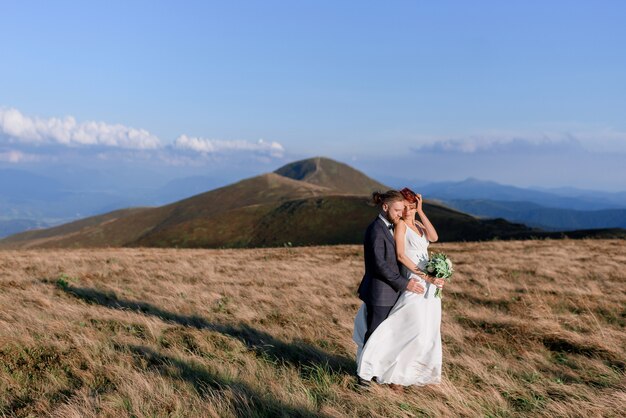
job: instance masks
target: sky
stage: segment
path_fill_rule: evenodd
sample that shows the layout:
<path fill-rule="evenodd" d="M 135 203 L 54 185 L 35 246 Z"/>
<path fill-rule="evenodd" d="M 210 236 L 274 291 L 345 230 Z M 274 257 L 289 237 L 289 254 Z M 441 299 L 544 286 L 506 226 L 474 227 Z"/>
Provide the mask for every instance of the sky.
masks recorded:
<path fill-rule="evenodd" d="M 615 191 L 626 190 L 626 14 L 624 1 L 377 1 L 57 1 L 1 0 L 0 37 L 4 40 L 0 56 L 0 166 L 45 172 L 76 166 L 160 181 L 188 175 L 218 175 L 234 179 L 274 169 L 289 161 L 323 155 L 350 164 L 375 177 L 428 181 L 459 180 L 472 177 L 520 186 L 569 187 Z"/>

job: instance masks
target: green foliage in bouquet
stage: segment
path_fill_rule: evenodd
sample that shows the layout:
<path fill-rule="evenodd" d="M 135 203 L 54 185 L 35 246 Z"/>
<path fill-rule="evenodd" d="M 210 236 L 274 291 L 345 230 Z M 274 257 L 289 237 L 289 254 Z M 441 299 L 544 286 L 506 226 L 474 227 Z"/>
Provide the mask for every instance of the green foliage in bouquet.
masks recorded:
<path fill-rule="evenodd" d="M 446 254 L 442 253 L 433 253 L 430 258 L 427 264 L 425 269 L 427 274 L 431 276 L 444 279 L 444 280 L 449 281 L 454 271 L 453 265 L 451 261 Z M 435 293 L 435 297 L 442 297 L 442 289 L 438 287 Z"/>

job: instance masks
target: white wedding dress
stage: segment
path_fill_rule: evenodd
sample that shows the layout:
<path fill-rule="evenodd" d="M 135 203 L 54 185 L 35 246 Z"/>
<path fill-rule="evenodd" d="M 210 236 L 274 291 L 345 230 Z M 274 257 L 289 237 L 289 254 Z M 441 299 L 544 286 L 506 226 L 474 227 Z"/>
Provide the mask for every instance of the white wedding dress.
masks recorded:
<path fill-rule="evenodd" d="M 440 328 L 441 316 L 441 299 L 434 296 L 436 288 L 402 266 L 401 274 L 417 280 L 425 287 L 425 293 L 421 294 L 405 291 L 401 294 L 386 320 L 381 323 L 363 347 L 363 340 L 367 329 L 366 320 L 366 305 L 362 304 L 355 319 L 353 339 L 357 345 L 357 374 L 362 378 L 369 381 L 375 376 L 378 383 L 392 383 L 407 386 L 433 384 L 439 383 L 441 378 L 442 352 Z M 428 261 L 428 240 L 408 227 L 405 238 L 405 255 L 422 270 Z"/>

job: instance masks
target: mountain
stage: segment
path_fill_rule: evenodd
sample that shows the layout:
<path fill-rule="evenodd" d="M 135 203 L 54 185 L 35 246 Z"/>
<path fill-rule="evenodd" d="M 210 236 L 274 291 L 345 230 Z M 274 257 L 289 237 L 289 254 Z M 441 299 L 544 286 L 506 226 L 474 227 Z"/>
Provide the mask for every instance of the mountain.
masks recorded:
<path fill-rule="evenodd" d="M 120 226 L 117 221 L 128 218 L 135 214 L 142 213 L 148 209 L 144 208 L 131 208 L 114 211 L 103 215 L 90 217 L 65 224 L 45 229 L 32 230 L 13 235 L 0 241 L 0 247 L 15 248 L 66 248 L 122 246 L 126 243 L 126 235 L 119 232 L 119 228 L 109 228 L 110 225 Z"/>
<path fill-rule="evenodd" d="M 626 208 L 626 191 L 615 192 L 611 192 L 595 190 L 582 189 L 571 187 L 549 188 L 541 188 L 535 187 L 534 189 L 560 196 L 574 198 L 581 200 L 598 202 L 604 205 L 608 208 L 615 206 L 616 207 Z"/>
<path fill-rule="evenodd" d="M 270 173 L 254 177 L 164 206 L 149 208 L 132 208 L 120 210 L 47 229 L 17 234 L 0 241 L 0 247 L 9 248 L 100 247 L 112 246 L 181 247 L 195 247 L 199 248 L 339 244 L 361 243 L 365 229 L 378 212 L 370 203 L 370 190 L 387 188 L 381 184 L 344 164 L 323 158 L 315 158 L 290 164 Z M 545 232 L 501 219 L 483 220 L 426 200 L 424 209 L 438 229 L 442 241 L 467 241 L 552 236 Z M 335 174 L 343 179 L 332 179 Z"/>
<path fill-rule="evenodd" d="M 49 229 L 14 235 L 0 242 L 1 246 L 22 247 L 89 247 L 112 246 L 183 246 L 187 247 L 210 246 L 235 246 L 247 233 L 259 215 L 265 214 L 272 206 L 288 200 L 325 194 L 329 193 L 330 189 L 294 180 L 271 173 L 259 176 L 167 205 L 155 208 L 138 208 L 122 210 L 77 221 Z"/>
<path fill-rule="evenodd" d="M 362 243 L 365 228 L 376 215 L 378 210 L 370 204 L 370 198 L 366 196 L 324 196 L 287 202 L 279 206 L 262 218 L 250 242 L 254 246 L 269 246 L 289 242 L 295 245 Z M 523 225 L 510 223 L 502 220 L 482 220 L 437 204 L 425 203 L 424 208 L 432 223 L 436 225 L 441 241 L 471 241 L 491 239 L 497 236 L 507 238 L 523 234 L 531 234 L 533 230 Z"/>
<path fill-rule="evenodd" d="M 377 181 L 370 178 L 361 172 L 345 164 L 323 157 L 316 157 L 291 163 L 284 166 L 275 171 L 276 174 L 293 179 L 325 187 L 346 193 L 358 195 L 368 195 L 375 191 L 382 191 L 390 188 L 382 184 Z"/>
<path fill-rule="evenodd" d="M 563 195 L 547 191 L 535 190 L 500 184 L 495 182 L 469 178 L 459 182 L 445 182 L 433 183 L 420 187 L 419 191 L 426 197 L 443 201 L 460 200 L 487 200 L 517 202 L 530 202 L 546 207 L 579 210 L 592 210 L 626 208 L 626 206 L 619 203 L 620 194 L 615 194 L 614 199 L 609 199 L 604 194 L 602 198 L 589 195 L 574 197 L 567 195 Z"/>
<path fill-rule="evenodd" d="M 159 187 L 140 187 L 145 181 L 136 181 L 134 173 L 132 181 L 121 182 L 118 176 L 106 174 L 96 169 L 83 169 L 67 167 L 55 167 L 49 175 L 22 170 L 10 169 L 0 169 L 0 220 L 13 222 L 0 228 L 0 234 L 5 230 L 4 236 L 31 229 L 32 226 L 57 225 L 91 216 L 96 216 L 128 207 L 165 205 L 228 184 L 226 173 L 217 174 L 212 177 L 200 175 L 177 178 L 169 181 Z M 340 192 L 361 194 L 386 187 L 344 164 L 323 158 L 315 158 L 290 164 L 283 168 L 286 172 L 281 176 L 331 188 Z M 34 223 L 24 223 L 24 219 L 31 219 Z"/>
<path fill-rule="evenodd" d="M 456 209 L 473 215 L 492 218 L 499 217 L 515 222 L 520 222 L 530 226 L 551 230 L 566 230 L 612 228 L 626 228 L 626 209 L 609 209 L 589 211 L 584 211 L 555 208 L 549 208 L 529 202 L 496 201 L 492 200 L 470 200 L 454 199 L 444 201 L 447 205 Z"/>
<path fill-rule="evenodd" d="M 469 178 L 463 181 L 423 184 L 414 188 L 427 197 L 450 207 L 466 213 L 484 218 L 503 218 L 509 221 L 523 223 L 529 226 L 554 231 L 565 231 L 597 229 L 626 228 L 626 192 L 604 192 L 569 188 L 547 189 L 528 189 L 475 179 Z"/>

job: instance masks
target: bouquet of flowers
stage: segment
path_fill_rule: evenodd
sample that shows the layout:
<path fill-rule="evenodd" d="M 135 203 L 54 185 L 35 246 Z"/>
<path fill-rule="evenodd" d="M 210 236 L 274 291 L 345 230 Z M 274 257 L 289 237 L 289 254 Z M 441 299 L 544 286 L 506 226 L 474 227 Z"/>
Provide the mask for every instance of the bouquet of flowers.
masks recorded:
<path fill-rule="evenodd" d="M 425 267 L 425 271 L 428 275 L 444 279 L 445 281 L 449 281 L 454 271 L 452 261 L 443 253 L 433 253 Z M 438 287 L 435 293 L 435 297 L 442 298 L 442 289 Z"/>

